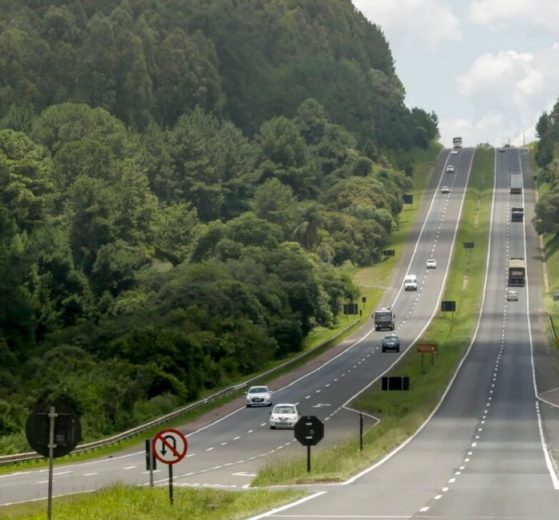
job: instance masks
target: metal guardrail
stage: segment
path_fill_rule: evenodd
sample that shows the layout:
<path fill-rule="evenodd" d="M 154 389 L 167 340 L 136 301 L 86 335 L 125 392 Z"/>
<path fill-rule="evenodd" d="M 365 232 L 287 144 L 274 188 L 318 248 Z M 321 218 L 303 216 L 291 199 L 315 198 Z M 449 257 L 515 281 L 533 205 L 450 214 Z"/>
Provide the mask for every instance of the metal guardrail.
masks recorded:
<path fill-rule="evenodd" d="M 275 367 L 245 381 L 221 390 L 205 398 L 193 403 L 188 404 L 172 412 L 120 433 L 107 438 L 79 445 L 72 451 L 72 454 L 81 453 L 112 445 L 141 433 L 154 427 L 161 425 L 181 416 L 188 412 L 231 393 L 238 391 L 259 380 L 283 369 L 297 362 L 321 348 L 334 341 L 341 335 L 357 323 L 358 320 L 354 320 L 331 338 L 314 347 Z M 25 452 L 16 454 L 0 456 L 0 466 L 20 462 L 31 460 L 38 460 L 44 458 L 35 452 Z"/>

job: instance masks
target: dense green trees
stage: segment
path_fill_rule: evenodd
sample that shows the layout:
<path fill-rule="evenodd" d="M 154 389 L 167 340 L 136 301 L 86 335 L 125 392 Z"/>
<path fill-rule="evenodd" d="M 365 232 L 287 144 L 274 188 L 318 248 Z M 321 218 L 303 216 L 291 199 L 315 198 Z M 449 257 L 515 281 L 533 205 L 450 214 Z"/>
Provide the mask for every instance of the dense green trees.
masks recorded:
<path fill-rule="evenodd" d="M 395 228 L 414 165 L 400 163 L 412 146 L 426 146 L 437 134 L 437 116 L 403 105 L 404 90 L 395 74 L 391 54 L 382 32 L 354 10 L 350 0 L 138 0 L 60 0 L 54 3 L 0 0 L 0 241 L 0 451 L 23 449 L 19 433 L 27 408 L 39 397 L 69 396 L 83 416 L 86 439 L 111 433 L 197 397 L 201 391 L 235 380 L 299 349 L 312 327 L 334 325 L 344 301 L 359 297 L 348 276 L 351 266 L 374 263 Z"/>
<path fill-rule="evenodd" d="M 534 220 L 535 227 L 539 233 L 559 233 L 559 100 L 548 114 L 544 112 L 535 127 L 539 138 L 535 151 L 535 158 L 538 165 L 542 168 L 538 177 L 541 182 L 550 182 L 550 189 L 540 199 L 536 205 L 536 214 Z"/>

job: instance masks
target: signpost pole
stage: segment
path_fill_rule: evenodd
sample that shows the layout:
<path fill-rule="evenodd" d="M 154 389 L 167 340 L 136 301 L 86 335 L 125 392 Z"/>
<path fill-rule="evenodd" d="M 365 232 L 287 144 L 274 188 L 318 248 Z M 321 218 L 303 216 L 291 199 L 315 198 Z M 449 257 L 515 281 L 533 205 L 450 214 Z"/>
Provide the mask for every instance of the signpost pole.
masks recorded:
<path fill-rule="evenodd" d="M 57 416 L 54 406 L 50 406 L 48 417 L 49 417 L 49 442 L 48 446 L 49 454 L 49 465 L 48 488 L 48 493 L 47 512 L 48 520 L 52 520 L 52 502 L 53 480 L 53 470 L 54 448 L 56 447 L 54 443 L 55 427 L 55 420 Z"/>
<path fill-rule="evenodd" d="M 360 451 L 364 450 L 363 449 L 363 414 L 364 413 L 360 412 Z"/>
<path fill-rule="evenodd" d="M 310 474 L 311 468 L 311 447 L 309 444 L 307 447 L 307 472 L 309 472 Z"/>
<path fill-rule="evenodd" d="M 174 465 L 170 464 L 168 465 L 169 471 L 169 498 L 172 506 L 174 502 L 173 497 L 173 466 Z"/>

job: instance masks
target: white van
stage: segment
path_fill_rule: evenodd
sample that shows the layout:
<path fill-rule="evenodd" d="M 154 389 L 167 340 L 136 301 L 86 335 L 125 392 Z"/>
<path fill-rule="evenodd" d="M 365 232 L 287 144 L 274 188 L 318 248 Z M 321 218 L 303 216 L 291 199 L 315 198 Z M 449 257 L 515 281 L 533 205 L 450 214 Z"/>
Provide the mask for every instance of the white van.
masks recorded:
<path fill-rule="evenodd" d="M 417 276 L 413 274 L 409 274 L 405 276 L 404 281 L 404 290 L 407 291 L 417 291 Z"/>

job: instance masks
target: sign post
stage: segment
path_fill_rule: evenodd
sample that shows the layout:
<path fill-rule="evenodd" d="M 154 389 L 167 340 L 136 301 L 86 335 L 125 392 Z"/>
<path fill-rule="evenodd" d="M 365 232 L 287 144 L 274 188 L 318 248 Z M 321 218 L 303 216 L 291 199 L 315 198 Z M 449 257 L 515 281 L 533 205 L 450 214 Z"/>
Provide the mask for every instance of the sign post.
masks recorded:
<path fill-rule="evenodd" d="M 158 460 L 168 465 L 169 471 L 169 496 L 170 502 L 172 505 L 174 501 L 173 490 L 173 471 L 172 466 L 184 458 L 188 450 L 188 441 L 185 435 L 181 432 L 175 429 L 166 429 L 157 433 L 152 440 L 152 447 L 153 453 Z"/>
<path fill-rule="evenodd" d="M 431 354 L 431 365 L 435 364 L 434 363 L 434 355 L 438 353 L 438 345 L 431 343 L 427 343 L 423 344 L 418 344 L 416 347 L 416 351 L 421 354 L 421 368 L 423 373 L 424 362 L 423 357 L 424 359 L 424 354 L 429 353 Z"/>
<path fill-rule="evenodd" d="M 302 445 L 307 447 L 307 472 L 311 472 L 311 446 L 315 446 L 324 436 L 324 424 L 315 416 L 302 416 L 295 425 L 294 430 L 295 437 Z"/>
<path fill-rule="evenodd" d="M 53 465 L 55 458 L 66 455 L 72 451 L 81 439 L 81 427 L 79 416 L 68 406 L 61 404 L 38 403 L 27 419 L 25 427 L 26 438 L 31 448 L 39 454 L 48 459 L 48 482 L 47 515 L 49 520 L 52 518 Z"/>

